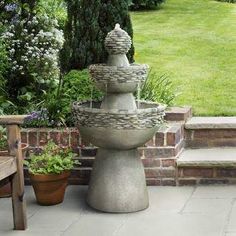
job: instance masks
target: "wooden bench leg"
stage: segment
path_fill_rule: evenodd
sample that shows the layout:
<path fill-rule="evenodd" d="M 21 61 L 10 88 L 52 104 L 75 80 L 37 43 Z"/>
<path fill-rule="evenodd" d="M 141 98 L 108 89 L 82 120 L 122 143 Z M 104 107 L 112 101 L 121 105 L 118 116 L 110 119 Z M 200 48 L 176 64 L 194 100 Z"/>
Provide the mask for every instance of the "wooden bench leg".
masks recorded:
<path fill-rule="evenodd" d="M 17 230 L 25 230 L 27 226 L 26 213 L 26 203 L 24 197 L 24 180 L 23 165 L 22 152 L 20 146 L 20 140 L 21 142 L 20 135 L 20 130 L 18 126 L 16 125 L 12 125 L 8 127 L 8 141 L 10 150 L 10 154 L 15 156 L 16 157 L 17 167 L 17 171 L 12 177 L 12 205 L 13 209 L 14 229 Z"/>
<path fill-rule="evenodd" d="M 14 229 L 17 230 L 24 230 L 27 228 L 26 211 L 26 202 L 24 198 L 24 191 L 19 191 L 19 178 L 18 173 L 15 173 L 12 177 L 12 205 L 13 211 Z"/>

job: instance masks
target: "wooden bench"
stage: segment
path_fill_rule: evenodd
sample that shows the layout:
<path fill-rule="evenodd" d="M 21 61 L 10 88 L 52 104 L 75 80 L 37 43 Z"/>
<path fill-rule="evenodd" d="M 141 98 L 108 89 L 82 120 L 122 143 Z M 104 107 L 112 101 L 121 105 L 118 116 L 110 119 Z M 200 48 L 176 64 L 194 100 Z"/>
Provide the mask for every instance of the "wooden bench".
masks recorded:
<path fill-rule="evenodd" d="M 7 132 L 9 151 L 9 156 L 0 156 L 0 182 L 5 180 L 8 176 L 11 182 L 12 192 L 12 203 L 14 226 L 14 230 L 25 230 L 27 226 L 26 213 L 26 203 L 24 197 L 24 184 L 23 163 L 22 154 L 20 142 L 21 142 L 20 129 L 19 125 L 24 124 L 24 119 L 28 116 L 20 115 L 14 116 L 0 116 L 0 125 L 7 125 Z"/>

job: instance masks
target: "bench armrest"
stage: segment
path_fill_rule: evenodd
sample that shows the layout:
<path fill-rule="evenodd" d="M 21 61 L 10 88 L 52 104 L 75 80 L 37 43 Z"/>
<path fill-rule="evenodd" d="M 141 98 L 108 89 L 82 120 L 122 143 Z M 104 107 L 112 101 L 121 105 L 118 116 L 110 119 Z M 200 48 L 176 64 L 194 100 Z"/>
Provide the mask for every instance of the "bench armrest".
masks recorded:
<path fill-rule="evenodd" d="M 5 116 L 0 116 L 0 125 L 20 125 L 24 123 L 24 120 L 29 116 L 27 115 L 3 115 Z"/>

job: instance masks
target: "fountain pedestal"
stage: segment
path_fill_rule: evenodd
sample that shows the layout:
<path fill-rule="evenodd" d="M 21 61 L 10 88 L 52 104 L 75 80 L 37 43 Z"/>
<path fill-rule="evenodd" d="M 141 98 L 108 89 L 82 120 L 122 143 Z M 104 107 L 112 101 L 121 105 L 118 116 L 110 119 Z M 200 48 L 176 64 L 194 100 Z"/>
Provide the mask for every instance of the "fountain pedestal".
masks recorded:
<path fill-rule="evenodd" d="M 125 213 L 139 211 L 147 208 L 149 204 L 144 172 L 143 165 L 137 151 L 137 149 L 123 150 L 108 149 L 100 148 L 97 153 L 88 190 L 87 201 L 89 205 L 96 209 L 106 212 L 110 212 Z"/>
<path fill-rule="evenodd" d="M 136 102 L 133 94 L 146 79 L 148 66 L 146 65 L 130 65 L 125 54 L 127 53 L 131 46 L 131 40 L 128 34 L 117 25 L 115 29 L 108 34 L 105 41 L 105 45 L 109 54 L 108 63 L 104 64 L 93 65 L 89 68 L 91 76 L 98 88 L 105 92 L 104 100 L 100 103 L 74 103 L 73 109 L 82 138 L 99 147 L 93 168 L 87 196 L 87 202 L 91 207 L 104 212 L 110 212 L 123 213 L 140 211 L 148 207 L 149 204 L 143 165 L 138 154 L 137 148 L 145 143 L 155 134 L 163 120 L 164 112 L 165 107 L 156 103 L 144 102 Z"/>

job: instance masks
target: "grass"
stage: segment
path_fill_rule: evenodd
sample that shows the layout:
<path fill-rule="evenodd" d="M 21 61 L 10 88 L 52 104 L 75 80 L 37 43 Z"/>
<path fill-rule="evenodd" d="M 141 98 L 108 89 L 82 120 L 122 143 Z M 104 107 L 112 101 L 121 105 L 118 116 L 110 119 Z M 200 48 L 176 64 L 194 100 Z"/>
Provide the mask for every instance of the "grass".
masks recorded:
<path fill-rule="evenodd" d="M 176 89 L 180 94 L 175 101 L 175 105 L 191 105 L 195 115 L 210 116 L 215 116 L 226 115 L 224 116 L 236 115 L 236 4 L 223 3 L 212 0 L 167 0 L 160 10 L 147 12 L 135 12 L 131 13 L 133 22 L 134 34 L 134 40 L 136 51 L 135 58 L 136 62 L 149 64 L 156 73 L 160 74 L 167 73 L 172 80 Z"/>

